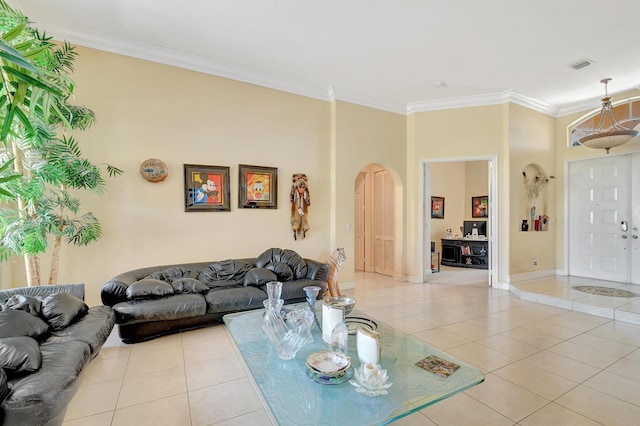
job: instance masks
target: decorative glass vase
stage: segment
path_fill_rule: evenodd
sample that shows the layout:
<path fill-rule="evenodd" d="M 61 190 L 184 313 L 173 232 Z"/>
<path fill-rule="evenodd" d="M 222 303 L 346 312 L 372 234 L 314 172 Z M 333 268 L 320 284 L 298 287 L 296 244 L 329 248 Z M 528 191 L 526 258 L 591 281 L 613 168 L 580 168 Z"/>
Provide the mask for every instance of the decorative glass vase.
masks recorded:
<path fill-rule="evenodd" d="M 534 206 L 533 205 L 530 209 L 530 223 L 533 228 L 534 222 L 535 224 L 536 214 L 536 207 Z"/>
<path fill-rule="evenodd" d="M 293 359 L 298 351 L 309 342 L 310 330 L 313 320 L 310 310 L 308 314 L 294 311 L 287 314 L 287 319 L 291 318 L 291 322 L 289 326 L 280 312 L 284 303 L 283 299 L 268 299 L 263 301 L 265 312 L 263 319 L 262 329 L 276 347 L 279 358 L 286 360 Z M 309 311 L 305 308 L 301 308 L 307 311 Z"/>

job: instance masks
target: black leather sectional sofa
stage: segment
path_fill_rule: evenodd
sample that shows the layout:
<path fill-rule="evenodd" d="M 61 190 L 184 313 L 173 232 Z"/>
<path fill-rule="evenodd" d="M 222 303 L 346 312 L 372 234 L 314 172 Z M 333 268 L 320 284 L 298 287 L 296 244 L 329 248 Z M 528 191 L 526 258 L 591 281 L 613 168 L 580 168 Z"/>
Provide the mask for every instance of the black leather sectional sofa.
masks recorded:
<path fill-rule="evenodd" d="M 124 343 L 135 343 L 172 333 L 202 327 L 220 322 L 225 314 L 264 307 L 262 302 L 267 298 L 265 284 L 271 281 L 283 281 L 282 298 L 287 304 L 306 301 L 306 296 L 303 287 L 313 285 L 321 287 L 320 298 L 327 286 L 328 267 L 326 263 L 304 258 L 291 249 L 270 248 L 255 258 L 231 259 L 220 261 L 167 265 L 137 269 L 117 275 L 103 285 L 101 295 L 103 304 L 114 308 L 120 337 Z"/>
<path fill-rule="evenodd" d="M 62 424 L 69 403 L 77 391 L 85 366 L 96 356 L 114 327 L 115 317 L 113 310 L 106 306 L 88 307 L 84 302 L 84 284 L 70 284 L 66 285 L 48 285 L 0 290 L 0 424 L 9 426 L 22 425 L 54 426 Z"/>

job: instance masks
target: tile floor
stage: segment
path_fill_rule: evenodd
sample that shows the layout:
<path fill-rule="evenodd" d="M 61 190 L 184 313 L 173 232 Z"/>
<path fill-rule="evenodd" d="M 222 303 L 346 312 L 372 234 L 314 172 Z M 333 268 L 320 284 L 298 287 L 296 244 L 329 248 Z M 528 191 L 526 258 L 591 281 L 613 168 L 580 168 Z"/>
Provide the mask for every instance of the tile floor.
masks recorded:
<path fill-rule="evenodd" d="M 484 383 L 400 420 L 397 425 L 636 425 L 640 418 L 640 325 L 614 318 L 620 306 L 640 302 L 628 300 L 604 302 L 584 294 L 576 295 L 569 287 L 584 280 L 567 277 L 551 277 L 519 283 L 512 292 L 488 288 L 484 271 L 466 275 L 444 268 L 427 284 L 411 284 L 375 274 L 357 273 L 354 289 L 345 292 L 354 297 L 360 311 L 427 342 L 480 368 L 487 375 Z M 134 345 L 122 345 L 114 332 L 97 357 L 88 367 L 79 390 L 68 409 L 64 426 L 92 425 L 168 425 L 271 425 L 270 420 L 250 382 L 223 326 L 212 327 L 165 337 Z M 612 308 L 613 316 L 607 317 L 608 311 L 598 311 L 599 316 L 579 311 L 584 306 Z M 562 307 L 552 306 L 556 299 L 572 301 Z M 638 306 L 634 305 L 623 312 L 640 313 Z"/>

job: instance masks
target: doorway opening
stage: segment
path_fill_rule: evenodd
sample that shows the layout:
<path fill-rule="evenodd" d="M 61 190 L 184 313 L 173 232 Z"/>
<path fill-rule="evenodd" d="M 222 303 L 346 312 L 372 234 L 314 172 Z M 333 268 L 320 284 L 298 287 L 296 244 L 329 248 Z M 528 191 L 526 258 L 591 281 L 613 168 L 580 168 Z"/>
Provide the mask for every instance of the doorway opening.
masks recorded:
<path fill-rule="evenodd" d="M 490 157 L 446 159 L 422 162 L 421 218 L 420 222 L 422 239 L 422 282 L 438 283 L 444 273 L 448 275 L 457 273 L 462 277 L 470 276 L 472 280 L 485 277 L 489 286 L 497 286 L 498 254 L 498 225 L 497 156 Z M 471 232 L 466 228 L 475 226 L 480 231 Z M 446 259 L 442 267 L 442 258 Z M 441 207 L 441 211 L 433 210 Z"/>

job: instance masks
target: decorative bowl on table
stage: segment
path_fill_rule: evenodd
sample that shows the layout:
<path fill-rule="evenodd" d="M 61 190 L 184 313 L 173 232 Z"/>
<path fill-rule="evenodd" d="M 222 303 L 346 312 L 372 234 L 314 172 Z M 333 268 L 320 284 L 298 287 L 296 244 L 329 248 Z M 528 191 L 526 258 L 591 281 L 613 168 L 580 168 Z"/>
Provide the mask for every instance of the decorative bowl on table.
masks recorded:
<path fill-rule="evenodd" d="M 332 307 L 344 310 L 344 314 L 345 316 L 351 313 L 355 304 L 355 299 L 349 297 L 343 296 L 331 296 L 327 297 L 324 297 L 323 302 L 325 305 L 329 305 Z"/>
<path fill-rule="evenodd" d="M 353 374 L 353 369 L 351 369 L 351 360 L 349 356 L 339 352 L 325 350 L 313 353 L 308 356 L 306 364 L 307 376 L 316 381 L 321 382 L 327 382 L 327 384 L 334 384 L 335 381 L 348 380 Z"/>

